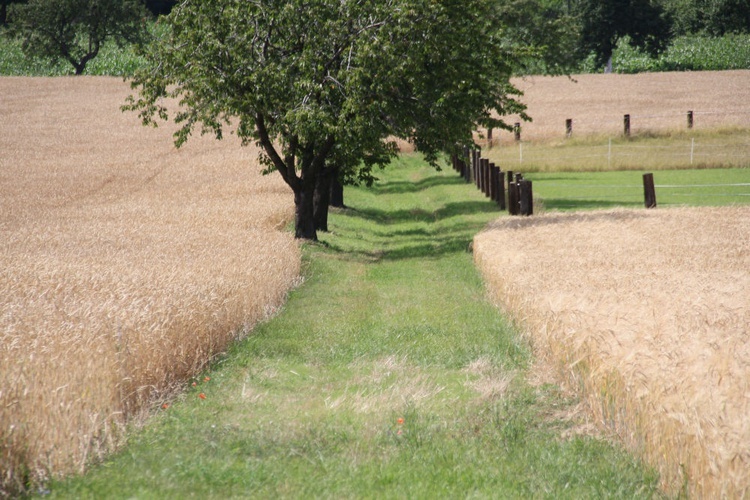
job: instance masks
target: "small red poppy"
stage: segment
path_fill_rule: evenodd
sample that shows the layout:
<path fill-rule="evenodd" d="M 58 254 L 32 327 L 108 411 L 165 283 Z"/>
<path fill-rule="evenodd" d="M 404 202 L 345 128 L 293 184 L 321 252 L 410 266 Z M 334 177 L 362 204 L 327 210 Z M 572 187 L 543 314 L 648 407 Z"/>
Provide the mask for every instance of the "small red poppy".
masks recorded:
<path fill-rule="evenodd" d="M 206 395 L 203 393 L 201 393 L 197 396 L 201 399 L 206 399 Z"/>

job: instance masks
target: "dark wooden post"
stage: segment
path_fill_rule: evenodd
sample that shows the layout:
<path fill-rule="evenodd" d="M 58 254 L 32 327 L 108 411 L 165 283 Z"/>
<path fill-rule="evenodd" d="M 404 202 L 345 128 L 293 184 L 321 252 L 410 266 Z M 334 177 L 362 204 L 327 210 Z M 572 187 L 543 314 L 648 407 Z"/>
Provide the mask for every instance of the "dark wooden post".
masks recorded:
<path fill-rule="evenodd" d="M 566 119 L 565 125 L 566 133 L 566 137 L 569 138 L 572 136 L 573 130 L 573 120 L 571 119 Z"/>
<path fill-rule="evenodd" d="M 490 127 L 487 131 L 487 137 L 488 145 L 488 149 L 492 148 L 493 144 L 493 129 L 491 128 Z"/>
<path fill-rule="evenodd" d="M 521 139 L 521 124 L 518 122 L 516 122 L 513 128 L 515 141 L 520 141 Z"/>
<path fill-rule="evenodd" d="M 475 183 L 476 183 L 477 179 L 477 175 L 479 151 L 477 150 L 472 150 L 471 163 L 471 178 L 470 180 Z"/>
<path fill-rule="evenodd" d="M 647 173 L 643 175 L 644 195 L 646 208 L 654 208 L 657 206 L 653 174 Z"/>
<path fill-rule="evenodd" d="M 623 123 L 624 121 L 624 135 L 629 138 L 631 131 L 630 118 L 630 114 L 626 114 L 625 113 Z"/>
<path fill-rule="evenodd" d="M 525 179 L 523 179 L 517 182 L 519 191 L 519 211 L 520 215 L 525 216 L 533 215 L 533 204 L 532 181 Z"/>
<path fill-rule="evenodd" d="M 489 163 L 489 176 L 488 195 L 492 201 L 497 201 L 497 168 L 494 163 Z"/>
<path fill-rule="evenodd" d="M 479 177 L 477 180 L 477 186 L 480 192 L 484 193 L 486 186 L 484 181 L 485 159 L 480 156 L 479 159 Z"/>
<path fill-rule="evenodd" d="M 523 178 L 522 174 L 518 173 L 519 174 L 515 174 L 515 179 L 509 183 L 508 188 L 508 213 L 511 215 L 519 215 L 520 207 L 520 196 L 519 185 Z"/>
<path fill-rule="evenodd" d="M 693 111 L 691 110 L 687 112 L 687 127 L 688 129 L 692 129 L 694 124 L 694 120 Z"/>
<path fill-rule="evenodd" d="M 483 192 L 488 198 L 490 195 L 490 164 L 489 159 L 484 158 L 486 159 L 482 159 L 483 169 Z"/>
<path fill-rule="evenodd" d="M 497 170 L 496 197 L 496 201 L 497 201 L 501 210 L 505 210 L 506 208 L 505 192 L 504 185 L 504 174 L 500 168 L 496 166 Z"/>

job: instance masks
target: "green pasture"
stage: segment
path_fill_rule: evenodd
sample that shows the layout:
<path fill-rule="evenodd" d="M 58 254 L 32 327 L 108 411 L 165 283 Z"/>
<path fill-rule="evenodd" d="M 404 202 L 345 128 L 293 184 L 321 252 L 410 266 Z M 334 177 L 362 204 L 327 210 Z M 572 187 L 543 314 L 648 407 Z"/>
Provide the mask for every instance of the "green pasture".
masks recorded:
<path fill-rule="evenodd" d="M 613 171 L 611 172 L 538 172 L 525 175 L 527 179 L 532 180 L 534 197 L 538 208 L 546 210 L 579 210 L 595 208 L 626 207 L 644 207 L 643 171 Z M 750 203 L 750 168 L 719 169 L 669 170 L 653 171 L 657 202 L 660 207 L 681 205 L 700 206 L 712 206 Z"/>
<path fill-rule="evenodd" d="M 152 420 L 132 435 L 126 447 L 82 476 L 48 484 L 45 496 L 53 498 L 596 498 L 652 498 L 657 492 L 657 475 L 608 440 L 587 435 L 582 417 L 573 410 L 579 402 L 553 385 L 531 385 L 527 379 L 531 368 L 531 352 L 526 340 L 488 301 L 468 247 L 474 235 L 500 214 L 497 207 L 448 168 L 437 173 L 413 155 L 389 165 L 373 188 L 346 188 L 346 209 L 333 211 L 330 233 L 320 234 L 321 241 L 304 247 L 304 284 L 292 292 L 282 312 L 255 330 L 175 399 L 168 409 L 154 408 Z"/>

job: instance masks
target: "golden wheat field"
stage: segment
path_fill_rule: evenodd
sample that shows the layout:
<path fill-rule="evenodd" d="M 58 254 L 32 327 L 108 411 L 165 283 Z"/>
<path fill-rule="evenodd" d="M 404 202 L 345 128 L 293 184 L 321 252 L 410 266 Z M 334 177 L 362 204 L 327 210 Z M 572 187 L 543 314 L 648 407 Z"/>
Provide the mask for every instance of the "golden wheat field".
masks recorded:
<path fill-rule="evenodd" d="M 499 219 L 474 239 L 475 260 L 495 300 L 527 330 L 540 358 L 569 386 L 583 395 L 595 420 L 604 429 L 614 431 L 623 442 L 659 469 L 665 490 L 673 493 L 686 486 L 698 498 L 745 497 L 750 493 L 750 268 L 750 207 L 740 207 L 597 211 Z"/>
<path fill-rule="evenodd" d="M 720 127 L 733 127 L 750 128 L 750 70 L 726 71 L 647 73 L 629 75 L 601 74 L 575 75 L 570 78 L 537 76 L 511 80 L 525 94 L 520 98 L 528 107 L 527 111 L 534 121 L 521 123 L 523 140 L 533 140 L 565 137 L 565 119 L 572 119 L 574 136 L 599 135 L 617 135 L 623 133 L 623 115 L 630 114 L 632 132 L 684 130 L 687 126 L 687 111 L 693 111 L 695 130 L 702 130 Z M 497 140 L 505 143 L 513 141 L 513 134 L 504 131 Z M 520 121 L 515 115 L 505 119 L 510 124 Z"/>
<path fill-rule="evenodd" d="M 277 176 L 261 177 L 255 149 L 241 147 L 233 136 L 220 142 L 208 137 L 194 137 L 180 151 L 174 148 L 169 127 L 150 129 L 142 126 L 136 115 L 118 110 L 131 90 L 121 79 L 94 77 L 61 78 L 0 78 L 0 378 L 0 495 L 15 482 L 80 470 L 92 456 L 112 449 L 121 437 L 122 425 L 167 396 L 241 334 L 277 309 L 299 277 L 300 252 L 290 233 L 280 230 L 293 216 L 292 194 Z"/>

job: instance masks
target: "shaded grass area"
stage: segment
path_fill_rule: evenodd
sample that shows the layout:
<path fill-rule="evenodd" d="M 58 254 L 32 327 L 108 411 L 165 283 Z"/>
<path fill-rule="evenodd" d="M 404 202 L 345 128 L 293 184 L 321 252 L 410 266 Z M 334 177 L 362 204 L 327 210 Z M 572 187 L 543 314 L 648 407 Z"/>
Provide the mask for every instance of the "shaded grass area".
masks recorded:
<path fill-rule="evenodd" d="M 305 283 L 291 295 L 283 311 L 234 348 L 168 408 L 160 410 L 146 427 L 134 433 L 127 448 L 83 477 L 50 484 L 51 498 L 251 497 L 379 497 L 392 498 L 511 497 L 653 497 L 657 483 L 655 475 L 609 443 L 575 433 L 576 419 L 568 417 L 577 403 L 552 385 L 532 386 L 526 380 L 530 364 L 530 349 L 508 322 L 485 300 L 483 286 L 467 247 L 473 236 L 498 214 L 494 206 L 451 172 L 435 173 L 415 157 L 405 157 L 388 168 L 373 189 L 347 189 L 347 208 L 332 214 L 332 233 L 321 235 L 321 243 L 305 246 Z"/>

